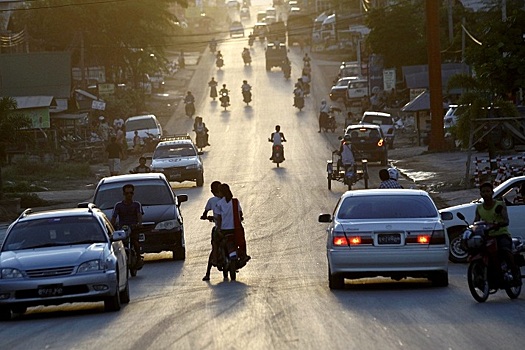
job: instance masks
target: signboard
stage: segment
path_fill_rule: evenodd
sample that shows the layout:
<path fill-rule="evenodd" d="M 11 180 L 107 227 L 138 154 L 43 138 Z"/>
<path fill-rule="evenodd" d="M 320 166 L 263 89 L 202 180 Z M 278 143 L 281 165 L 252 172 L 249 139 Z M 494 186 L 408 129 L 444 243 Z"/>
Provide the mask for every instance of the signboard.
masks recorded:
<path fill-rule="evenodd" d="M 106 97 L 114 94 L 115 92 L 115 84 L 109 83 L 99 83 L 98 86 L 98 93 L 100 97 Z"/>
<path fill-rule="evenodd" d="M 97 110 L 105 110 L 106 103 L 104 101 L 94 100 L 92 102 L 92 109 Z"/>
<path fill-rule="evenodd" d="M 395 90 L 396 84 L 396 72 L 395 68 L 390 68 L 392 69 L 384 69 L 383 72 L 383 77 L 384 91 L 391 92 L 389 91 Z"/>

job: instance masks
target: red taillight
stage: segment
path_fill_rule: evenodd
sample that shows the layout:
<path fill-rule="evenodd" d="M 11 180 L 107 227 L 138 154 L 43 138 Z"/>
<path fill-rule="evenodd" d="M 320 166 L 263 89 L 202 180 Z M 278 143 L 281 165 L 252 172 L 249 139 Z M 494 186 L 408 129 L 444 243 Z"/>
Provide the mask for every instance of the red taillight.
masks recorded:
<path fill-rule="evenodd" d="M 357 245 L 361 244 L 361 237 L 359 236 L 352 236 L 354 237 L 350 237 L 350 244 L 353 245 Z"/>
<path fill-rule="evenodd" d="M 430 240 L 430 236 L 428 235 L 418 235 L 417 238 L 417 242 L 421 244 L 429 244 Z"/>
<path fill-rule="evenodd" d="M 382 147 L 384 143 L 384 140 L 382 139 L 380 139 L 377 144 L 379 146 L 377 147 Z"/>
<path fill-rule="evenodd" d="M 426 245 L 441 244 L 445 244 L 445 235 L 444 230 L 436 230 L 431 233 L 423 232 L 420 233 L 416 232 L 410 232 L 407 236 L 405 240 L 406 244 L 422 244 Z"/>
<path fill-rule="evenodd" d="M 333 245 L 336 246 L 348 246 L 348 240 L 343 236 L 344 237 L 338 236 L 334 236 L 333 239 Z"/>
<path fill-rule="evenodd" d="M 372 236 L 368 235 L 364 234 L 366 235 L 356 235 L 338 236 L 338 235 L 333 237 L 333 245 L 336 246 L 350 246 L 369 245 L 373 245 L 373 240 Z"/>

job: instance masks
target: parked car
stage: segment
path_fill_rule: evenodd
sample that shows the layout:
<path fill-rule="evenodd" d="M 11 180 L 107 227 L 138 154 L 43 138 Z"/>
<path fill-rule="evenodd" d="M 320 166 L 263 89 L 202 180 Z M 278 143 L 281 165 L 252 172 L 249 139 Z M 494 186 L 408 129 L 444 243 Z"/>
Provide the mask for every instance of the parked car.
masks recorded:
<path fill-rule="evenodd" d="M 363 97 L 369 96 L 368 87 L 368 81 L 365 79 L 357 79 L 350 82 L 347 90 L 347 94 L 345 104 L 350 105 L 356 102 L 360 102 Z"/>
<path fill-rule="evenodd" d="M 456 125 L 458 120 L 458 116 L 456 113 L 458 106 L 459 105 L 451 104 L 444 117 L 443 123 L 445 132 L 449 131 L 452 127 Z"/>
<path fill-rule="evenodd" d="M 477 204 L 483 203 L 483 199 L 479 198 L 469 203 L 445 208 L 440 210 L 447 232 L 450 241 L 449 258 L 451 262 L 461 263 L 467 261 L 467 253 L 463 248 L 461 244 L 461 238 L 466 226 L 465 222 L 461 220 L 457 217 L 457 213 L 461 212 L 469 223 L 473 223 Z M 511 178 L 494 188 L 494 198 L 498 200 L 502 200 L 506 203 L 509 219 L 509 230 L 513 236 L 525 235 L 525 202 L 520 199 L 520 190 L 521 186 L 525 186 L 525 175 Z"/>
<path fill-rule="evenodd" d="M 365 111 L 360 122 L 362 124 L 374 124 L 380 126 L 386 141 L 387 145 L 391 150 L 393 147 L 395 136 L 394 118 L 388 113 L 369 111 Z"/>
<path fill-rule="evenodd" d="M 230 26 L 230 37 L 231 37 L 239 35 L 243 37 L 245 36 L 243 24 L 239 21 L 233 21 Z"/>
<path fill-rule="evenodd" d="M 343 99 L 344 100 L 348 90 L 349 82 L 358 78 L 352 77 L 345 77 L 340 79 L 331 87 L 331 88 L 329 96 L 332 101 L 335 101 L 339 99 Z"/>
<path fill-rule="evenodd" d="M 143 223 L 139 237 L 142 253 L 158 253 L 164 251 L 172 251 L 174 260 L 184 260 L 186 251 L 185 244 L 183 218 L 181 212 L 180 203 L 187 201 L 188 196 L 184 194 L 176 195 L 164 175 L 159 173 L 143 173 L 139 174 L 131 174 L 107 177 L 100 180 L 95 190 L 93 202 L 110 218 L 115 204 L 123 199 L 122 188 L 125 184 L 134 184 L 134 199 L 142 204 L 143 210 Z"/>
<path fill-rule="evenodd" d="M 201 158 L 202 152 L 198 151 L 190 136 L 186 134 L 176 135 L 167 137 L 163 137 L 157 146 L 153 154 L 151 166 L 152 172 L 160 172 L 164 174 L 169 181 L 178 182 L 191 181 L 195 181 L 198 187 L 202 187 L 204 183 L 204 172 L 203 163 Z"/>
<path fill-rule="evenodd" d="M 359 64 L 359 62 L 355 61 L 343 61 L 340 66 L 338 75 L 340 78 L 349 77 L 360 77 L 361 75 L 361 70 Z"/>
<path fill-rule="evenodd" d="M 383 165 L 386 165 L 388 161 L 388 152 L 384 136 L 380 127 L 380 126 L 372 124 L 361 125 L 348 125 L 345 131 L 345 135 L 351 135 L 351 144 L 355 159 L 358 160 L 367 159 L 368 162 L 379 162 Z"/>
<path fill-rule="evenodd" d="M 263 20 L 266 16 L 266 11 L 258 11 L 256 16 L 256 20 L 258 23 L 262 23 Z"/>
<path fill-rule="evenodd" d="M 7 320 L 12 317 L 12 312 L 22 314 L 30 307 L 41 305 L 58 305 L 63 303 L 104 301 L 105 311 L 119 311 L 122 303 L 128 303 L 130 299 L 127 273 L 126 254 L 122 240 L 126 238 L 125 231 L 115 231 L 105 214 L 91 203 L 83 208 L 62 209 L 37 212 L 27 209 L 7 229 L 5 239 L 0 250 L 0 319 Z"/>
<path fill-rule="evenodd" d="M 408 277 L 427 278 L 436 286 L 448 286 L 448 240 L 444 226 L 436 206 L 427 192 L 420 190 L 398 189 L 369 189 L 348 191 L 341 196 L 332 214 L 320 214 L 318 222 L 329 223 L 327 234 L 328 279 L 330 289 L 344 289 L 346 279 L 355 279 L 382 276 L 398 281 Z"/>
<path fill-rule="evenodd" d="M 148 138 L 152 138 L 154 142 L 158 142 L 163 133 L 162 127 L 155 115 L 150 114 L 148 115 L 142 115 L 129 117 L 125 122 L 126 138 L 127 147 L 129 151 L 133 150 L 133 144 L 134 132 L 138 130 L 138 135 L 141 140 L 141 145 L 144 145 L 144 139 Z"/>

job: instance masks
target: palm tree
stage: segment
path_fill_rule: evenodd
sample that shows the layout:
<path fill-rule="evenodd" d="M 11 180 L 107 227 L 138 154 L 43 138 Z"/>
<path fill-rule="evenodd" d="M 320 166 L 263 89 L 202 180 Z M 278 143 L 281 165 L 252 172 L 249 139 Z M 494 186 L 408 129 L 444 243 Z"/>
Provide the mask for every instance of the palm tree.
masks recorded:
<path fill-rule="evenodd" d="M 0 199 L 3 199 L 4 194 L 3 191 L 2 170 L 2 166 L 6 158 L 6 149 L 8 144 L 16 142 L 20 130 L 31 126 L 31 122 L 29 118 L 20 114 L 15 112 L 17 108 L 17 103 L 12 97 L 4 97 L 0 99 Z"/>

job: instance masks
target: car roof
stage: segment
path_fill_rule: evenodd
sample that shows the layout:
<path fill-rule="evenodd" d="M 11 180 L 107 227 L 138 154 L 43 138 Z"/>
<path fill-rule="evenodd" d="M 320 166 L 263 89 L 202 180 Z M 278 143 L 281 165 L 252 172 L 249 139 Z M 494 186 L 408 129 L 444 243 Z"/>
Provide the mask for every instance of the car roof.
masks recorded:
<path fill-rule="evenodd" d="M 148 114 L 150 115 L 145 115 L 133 116 L 126 119 L 126 122 L 132 120 L 149 119 L 153 118 L 156 119 L 156 116 L 152 114 Z"/>
<path fill-rule="evenodd" d="M 157 147 L 164 146 L 174 145 L 179 144 L 187 144 L 194 145 L 194 144 L 191 140 L 185 139 L 187 140 L 178 140 L 162 141 L 157 144 Z"/>
<path fill-rule="evenodd" d="M 424 196 L 429 197 L 429 195 L 426 191 L 415 189 L 365 189 L 361 190 L 354 190 L 345 192 L 341 197 L 341 199 L 351 197 L 374 196 L 380 196 L 384 197 L 405 195 L 403 196 Z"/>
<path fill-rule="evenodd" d="M 106 184 L 117 183 L 124 183 L 129 182 L 131 183 L 139 181 L 148 180 L 154 180 L 159 179 L 166 180 L 165 175 L 161 173 L 157 173 L 151 172 L 153 173 L 146 173 L 128 174 L 105 177 L 100 180 L 99 184 L 106 183 Z"/>
<path fill-rule="evenodd" d="M 363 116 L 368 115 L 383 117 L 391 117 L 391 114 L 382 112 L 369 111 L 365 111 L 363 114 Z"/>
<path fill-rule="evenodd" d="M 93 210 L 89 208 L 71 208 L 57 209 L 41 211 L 33 212 L 32 209 L 26 209 L 20 216 L 17 220 L 17 222 L 23 222 L 25 221 L 42 219 L 53 218 L 71 217 L 86 216 L 101 215 L 104 213 L 97 208 L 93 207 L 97 210 Z"/>

